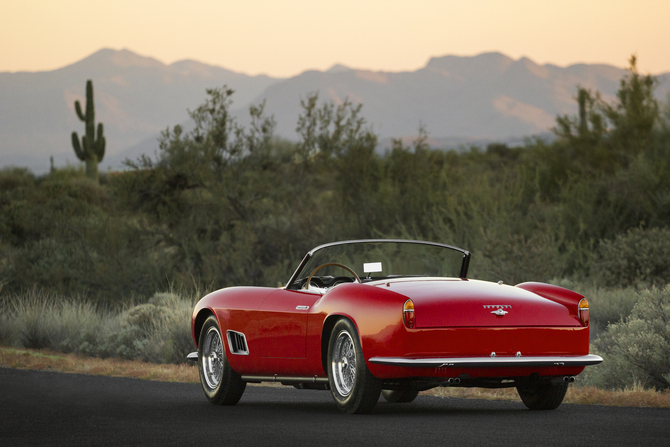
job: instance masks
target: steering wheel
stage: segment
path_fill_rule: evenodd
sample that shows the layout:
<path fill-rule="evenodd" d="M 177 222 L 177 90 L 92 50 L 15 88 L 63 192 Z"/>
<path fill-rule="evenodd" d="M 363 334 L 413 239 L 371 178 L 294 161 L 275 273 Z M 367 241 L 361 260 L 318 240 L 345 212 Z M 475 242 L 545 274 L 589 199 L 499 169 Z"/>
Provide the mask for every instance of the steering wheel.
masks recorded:
<path fill-rule="evenodd" d="M 326 263 L 319 266 L 312 271 L 307 280 L 303 286 L 304 290 L 308 288 L 311 281 L 316 272 L 325 267 L 330 266 L 335 266 L 340 267 L 350 272 L 355 278 L 357 282 L 361 283 L 359 276 L 350 268 L 345 265 L 338 263 Z"/>

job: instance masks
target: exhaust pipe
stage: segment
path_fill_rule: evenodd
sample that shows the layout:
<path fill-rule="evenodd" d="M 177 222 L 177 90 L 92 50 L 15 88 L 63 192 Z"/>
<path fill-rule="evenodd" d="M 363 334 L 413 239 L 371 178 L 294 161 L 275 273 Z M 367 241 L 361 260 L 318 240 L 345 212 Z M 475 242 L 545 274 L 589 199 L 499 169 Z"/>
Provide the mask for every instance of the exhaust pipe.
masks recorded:
<path fill-rule="evenodd" d="M 447 381 L 448 384 L 451 385 L 456 385 L 460 384 L 461 381 L 460 378 L 449 378 Z"/>
<path fill-rule="evenodd" d="M 567 383 L 571 383 L 575 382 L 575 377 L 573 376 L 564 376 L 563 379 L 563 381 Z"/>

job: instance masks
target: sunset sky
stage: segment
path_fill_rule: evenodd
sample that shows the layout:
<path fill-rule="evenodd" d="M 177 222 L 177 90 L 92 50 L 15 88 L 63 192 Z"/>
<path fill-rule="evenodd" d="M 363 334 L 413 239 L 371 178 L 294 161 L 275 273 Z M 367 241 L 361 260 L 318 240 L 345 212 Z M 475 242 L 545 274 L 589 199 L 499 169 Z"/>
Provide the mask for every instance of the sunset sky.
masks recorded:
<path fill-rule="evenodd" d="M 526 56 L 539 63 L 551 63 L 564 66 L 576 63 L 604 63 L 623 67 L 632 53 L 637 53 L 641 71 L 656 74 L 670 71 L 670 25 L 670 0 L 415 0 L 407 1 L 385 0 L 197 0 L 0 0 L 0 72 L 53 70 L 73 63 L 102 48 L 125 49 L 169 63 L 184 59 L 192 59 L 246 73 L 288 77 L 309 69 L 325 70 L 337 62 L 355 68 L 391 71 L 417 70 L 433 56 L 451 55 L 473 55 L 490 51 L 500 51 L 514 58 Z"/>

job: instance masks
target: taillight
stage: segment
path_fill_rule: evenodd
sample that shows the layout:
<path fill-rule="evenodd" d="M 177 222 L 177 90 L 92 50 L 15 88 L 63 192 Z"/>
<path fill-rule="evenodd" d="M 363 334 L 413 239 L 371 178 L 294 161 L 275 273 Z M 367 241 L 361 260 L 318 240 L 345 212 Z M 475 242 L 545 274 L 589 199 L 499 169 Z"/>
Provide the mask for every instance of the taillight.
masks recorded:
<path fill-rule="evenodd" d="M 412 300 L 408 299 L 403 306 L 403 319 L 404 323 L 407 328 L 414 328 L 415 324 L 414 304 Z"/>
<path fill-rule="evenodd" d="M 589 326 L 590 318 L 589 306 L 588 302 L 586 298 L 582 298 L 579 303 L 578 307 L 579 315 L 579 319 L 582 325 L 585 327 Z"/>

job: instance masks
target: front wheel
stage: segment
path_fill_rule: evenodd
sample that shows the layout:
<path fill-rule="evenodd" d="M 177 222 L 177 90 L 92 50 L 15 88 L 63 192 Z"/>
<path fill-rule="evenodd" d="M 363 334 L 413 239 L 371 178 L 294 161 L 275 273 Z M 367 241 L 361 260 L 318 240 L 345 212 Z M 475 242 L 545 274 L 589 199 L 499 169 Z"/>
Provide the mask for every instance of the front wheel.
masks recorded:
<path fill-rule="evenodd" d="M 348 413 L 371 413 L 377 403 L 381 391 L 382 381 L 373 376 L 367 368 L 357 332 L 352 322 L 347 319 L 342 319 L 336 323 L 331 333 L 328 351 L 328 371 L 330 390 L 339 409 Z"/>
<path fill-rule="evenodd" d="M 557 384 L 549 382 L 542 382 L 531 386 L 523 386 L 517 387 L 517 391 L 521 399 L 528 409 L 535 410 L 551 410 L 556 409 L 562 402 L 568 389 L 568 383 L 563 383 Z"/>
<path fill-rule="evenodd" d="M 235 405 L 240 399 L 246 387 L 246 382 L 242 381 L 241 376 L 232 369 L 226 358 L 225 349 L 217 321 L 214 316 L 210 316 L 205 322 L 199 337 L 198 356 L 198 365 L 200 381 L 206 396 L 211 403 L 225 405 Z"/>

